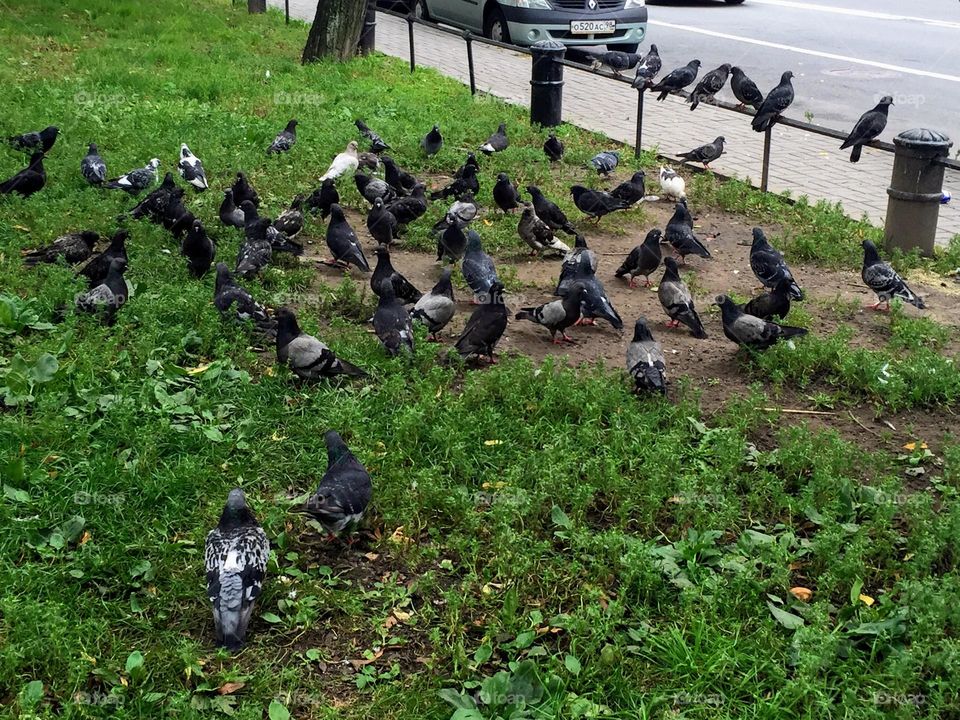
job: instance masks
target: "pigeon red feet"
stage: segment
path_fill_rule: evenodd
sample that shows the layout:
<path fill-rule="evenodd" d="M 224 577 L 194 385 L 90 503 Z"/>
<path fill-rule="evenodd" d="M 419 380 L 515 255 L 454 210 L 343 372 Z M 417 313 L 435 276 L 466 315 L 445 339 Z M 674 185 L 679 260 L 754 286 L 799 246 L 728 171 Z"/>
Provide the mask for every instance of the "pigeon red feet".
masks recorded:
<path fill-rule="evenodd" d="M 864 307 L 879 312 L 890 312 L 890 306 L 889 301 L 878 301 L 877 303 L 864 305 Z M 885 305 L 885 307 L 880 307 L 881 305 Z"/>
<path fill-rule="evenodd" d="M 632 276 L 631 277 L 629 283 L 628 282 L 628 287 L 633 288 L 637 287 L 636 286 L 636 278 Z"/>

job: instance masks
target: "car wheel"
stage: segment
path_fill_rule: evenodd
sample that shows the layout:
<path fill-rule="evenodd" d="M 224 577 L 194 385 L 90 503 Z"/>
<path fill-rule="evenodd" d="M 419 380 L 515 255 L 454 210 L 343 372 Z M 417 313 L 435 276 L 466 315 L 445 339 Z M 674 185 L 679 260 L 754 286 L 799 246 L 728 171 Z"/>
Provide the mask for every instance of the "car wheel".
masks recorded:
<path fill-rule="evenodd" d="M 607 47 L 609 51 L 619 51 L 632 54 L 637 52 L 640 43 L 625 43 L 623 44 L 608 44 Z"/>
<path fill-rule="evenodd" d="M 485 20 L 484 35 L 489 39 L 504 43 L 511 43 L 508 27 L 503 13 L 498 7 L 494 6 L 488 13 Z"/>
<path fill-rule="evenodd" d="M 412 3 L 412 12 L 416 18 L 427 21 L 430 21 L 429 11 L 426 4 L 426 0 L 415 0 Z"/>
<path fill-rule="evenodd" d="M 743 0 L 724 0 L 726 4 L 734 5 L 738 5 L 743 3 L 745 1 Z"/>

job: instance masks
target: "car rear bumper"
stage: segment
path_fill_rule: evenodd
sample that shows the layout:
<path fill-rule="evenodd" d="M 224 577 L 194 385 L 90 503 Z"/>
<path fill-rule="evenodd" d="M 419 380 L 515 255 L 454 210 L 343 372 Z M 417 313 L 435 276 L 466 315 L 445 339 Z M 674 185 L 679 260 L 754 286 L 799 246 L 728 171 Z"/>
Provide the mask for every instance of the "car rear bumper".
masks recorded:
<path fill-rule="evenodd" d="M 647 11 L 645 7 L 629 9 L 605 10 L 599 9 L 594 11 L 557 9 L 553 10 L 538 10 L 500 5 L 507 23 L 512 42 L 522 45 L 529 45 L 541 40 L 553 39 L 572 47 L 581 46 L 593 46 L 601 44 L 641 43 L 646 33 Z M 616 20 L 616 32 L 591 35 L 573 35 L 570 31 L 570 22 L 579 20 Z"/>

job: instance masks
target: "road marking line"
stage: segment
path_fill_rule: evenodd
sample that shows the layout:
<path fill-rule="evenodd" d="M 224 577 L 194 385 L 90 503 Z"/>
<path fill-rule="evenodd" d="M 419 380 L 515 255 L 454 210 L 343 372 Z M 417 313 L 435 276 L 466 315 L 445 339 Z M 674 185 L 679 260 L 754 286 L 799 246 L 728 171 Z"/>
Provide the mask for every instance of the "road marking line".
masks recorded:
<path fill-rule="evenodd" d="M 848 15 L 878 20 L 915 22 L 945 28 L 960 29 L 960 22 L 886 13 L 864 10 L 821 5 L 799 2 L 795 0 L 750 0 L 754 4 L 760 4 Z"/>
<path fill-rule="evenodd" d="M 960 77 L 948 74 L 903 67 L 882 62 L 860 59 L 833 53 L 811 50 L 783 44 L 755 39 L 689 26 L 653 20 L 648 20 L 648 25 L 663 27 L 679 30 L 771 48 L 785 50 L 818 57 L 874 67 L 901 73 L 944 80 L 954 82 L 960 82 Z"/>

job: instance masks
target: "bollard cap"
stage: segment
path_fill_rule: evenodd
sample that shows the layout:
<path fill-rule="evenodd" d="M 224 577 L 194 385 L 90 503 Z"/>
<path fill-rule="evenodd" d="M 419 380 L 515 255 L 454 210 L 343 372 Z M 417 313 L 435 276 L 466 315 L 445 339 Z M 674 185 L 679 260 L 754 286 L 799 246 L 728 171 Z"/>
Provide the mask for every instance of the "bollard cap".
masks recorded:
<path fill-rule="evenodd" d="M 897 135 L 893 141 L 895 145 L 917 150 L 935 151 L 940 150 L 944 152 L 954 144 L 946 134 L 933 130 L 920 128 L 904 131 Z"/>
<path fill-rule="evenodd" d="M 566 46 L 562 43 L 556 40 L 550 39 L 540 40 L 529 47 L 534 54 L 563 54 L 566 50 Z"/>

